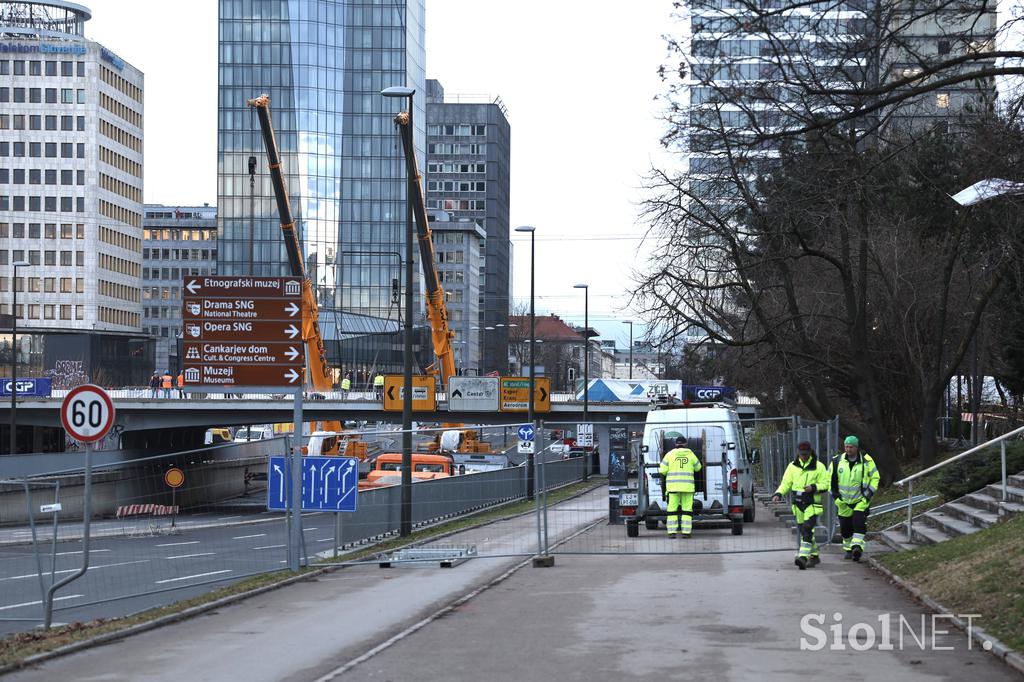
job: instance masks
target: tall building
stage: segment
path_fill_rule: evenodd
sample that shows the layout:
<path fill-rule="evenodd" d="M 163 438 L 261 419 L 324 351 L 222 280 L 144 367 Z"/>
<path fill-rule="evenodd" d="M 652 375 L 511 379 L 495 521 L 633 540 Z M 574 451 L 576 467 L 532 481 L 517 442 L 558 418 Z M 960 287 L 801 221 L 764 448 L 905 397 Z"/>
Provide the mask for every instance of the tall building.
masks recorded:
<path fill-rule="evenodd" d="M 448 212 L 435 210 L 429 213 L 436 256 L 438 277 L 444 290 L 450 330 L 454 333 L 453 344 L 456 367 L 460 373 L 476 373 L 481 366 L 481 349 L 479 344 L 482 250 L 486 233 L 476 221 L 466 218 L 453 222 Z"/>
<path fill-rule="evenodd" d="M 428 210 L 446 212 L 454 224 L 472 223 L 483 232 L 480 242 L 479 320 L 464 320 L 454 330 L 470 349 L 477 343 L 481 348 L 478 365 L 466 368 L 477 369 L 482 374 L 497 371 L 503 374 L 508 372 L 510 277 L 511 253 L 509 237 L 510 178 L 510 127 L 505 106 L 500 98 L 483 98 L 475 96 L 446 96 L 440 81 L 428 79 L 426 193 Z M 478 337 L 472 338 L 472 327 L 478 327 Z M 440 270 L 448 270 L 446 264 L 439 263 Z M 473 362 L 473 354 L 467 354 L 467 362 Z"/>
<path fill-rule="evenodd" d="M 421 164 L 424 157 L 425 93 L 424 0 L 398 0 L 386 3 L 339 0 L 220 0 L 218 127 L 218 273 L 290 276 L 258 121 L 245 102 L 262 93 L 268 94 L 294 217 L 297 222 L 305 264 L 322 309 L 396 320 L 391 288 L 395 278 L 402 287 L 401 261 L 405 236 L 405 168 L 402 145 L 392 119 L 406 102 L 383 97 L 380 90 L 397 85 L 416 89 L 414 113 L 416 147 Z M 257 159 L 254 191 L 250 192 L 249 157 Z M 417 323 L 423 317 L 416 274 Z"/>
<path fill-rule="evenodd" d="M 0 314 L 17 316 L 20 375 L 53 377 L 56 388 L 87 382 L 118 386 L 143 382 L 152 368 L 152 346 L 141 333 L 142 204 L 143 186 L 143 74 L 111 50 L 84 37 L 84 25 L 92 16 L 86 7 L 61 0 L 41 2 L 0 2 L 0 269 Z M 0 363 L 11 361 L 10 336 L 0 334 Z M 12 310 L 14 287 L 18 292 L 16 308 Z"/>
<path fill-rule="evenodd" d="M 215 274 L 218 243 L 216 209 L 208 204 L 201 206 L 167 206 L 159 204 L 145 204 L 143 239 L 142 297 L 144 306 L 143 319 L 144 329 L 156 339 L 155 360 L 157 371 L 168 370 L 175 373 L 181 369 L 178 339 L 182 328 L 182 278 L 189 276 Z"/>

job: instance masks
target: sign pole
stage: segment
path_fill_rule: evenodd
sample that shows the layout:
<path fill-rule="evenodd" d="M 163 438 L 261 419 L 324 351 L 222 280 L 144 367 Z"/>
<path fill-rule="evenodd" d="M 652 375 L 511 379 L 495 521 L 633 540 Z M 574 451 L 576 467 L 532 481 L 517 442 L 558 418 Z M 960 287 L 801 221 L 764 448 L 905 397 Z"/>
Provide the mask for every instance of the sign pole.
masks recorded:
<path fill-rule="evenodd" d="M 172 487 L 172 503 L 171 507 L 172 515 L 172 519 L 171 528 L 176 528 L 176 487 Z"/>
<path fill-rule="evenodd" d="M 302 419 L 303 403 L 303 392 L 301 387 L 294 393 L 294 426 L 291 459 L 291 515 L 289 557 L 289 569 L 296 572 L 300 569 L 301 561 L 302 531 L 301 513 L 302 505 L 302 447 L 303 425 Z"/>
<path fill-rule="evenodd" d="M 92 443 L 84 442 L 85 454 L 83 504 L 83 537 L 82 542 L 83 562 L 81 568 L 77 571 L 58 582 L 51 585 L 45 597 L 45 608 L 43 629 L 47 631 L 51 628 L 54 596 L 58 589 L 84 575 L 88 569 L 90 553 L 91 489 L 92 485 L 91 476 L 91 461 Z"/>

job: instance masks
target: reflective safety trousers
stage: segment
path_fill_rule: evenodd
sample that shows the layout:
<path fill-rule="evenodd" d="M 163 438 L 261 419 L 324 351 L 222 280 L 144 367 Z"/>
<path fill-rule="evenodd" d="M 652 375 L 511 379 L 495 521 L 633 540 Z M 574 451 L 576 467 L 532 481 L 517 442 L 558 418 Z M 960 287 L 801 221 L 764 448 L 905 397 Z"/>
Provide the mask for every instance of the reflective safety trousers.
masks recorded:
<path fill-rule="evenodd" d="M 666 491 L 670 493 L 679 492 L 695 492 L 695 475 L 702 467 L 699 459 L 692 450 L 684 447 L 678 447 L 666 453 L 660 465 L 659 470 L 665 481 Z"/>

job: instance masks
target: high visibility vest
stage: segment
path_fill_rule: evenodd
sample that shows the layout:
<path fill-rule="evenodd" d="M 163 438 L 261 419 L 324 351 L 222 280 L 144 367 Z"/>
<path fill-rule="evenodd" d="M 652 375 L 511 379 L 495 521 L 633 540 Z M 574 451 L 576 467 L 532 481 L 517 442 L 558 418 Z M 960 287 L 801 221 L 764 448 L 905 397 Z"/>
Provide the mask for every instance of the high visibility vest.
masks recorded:
<path fill-rule="evenodd" d="M 342 390 L 347 391 L 349 391 L 351 387 L 351 383 L 350 379 L 346 377 L 342 380 L 341 385 Z"/>
<path fill-rule="evenodd" d="M 695 492 L 695 475 L 702 467 L 699 459 L 691 449 L 680 447 L 669 451 L 664 457 L 659 468 L 660 473 L 664 476 L 667 492 Z"/>
<path fill-rule="evenodd" d="M 847 504 L 855 504 L 866 498 L 870 499 L 877 491 L 880 480 L 880 475 L 872 457 L 866 453 L 860 451 L 857 458 L 851 462 L 845 454 L 841 453 L 833 459 L 829 472 L 833 494 Z"/>
<path fill-rule="evenodd" d="M 166 374 L 161 377 L 161 384 L 162 388 L 170 389 L 172 386 L 172 382 L 173 380 L 170 374 Z"/>
<path fill-rule="evenodd" d="M 792 492 L 795 499 L 803 494 L 805 488 L 810 485 L 814 485 L 816 489 L 812 504 L 821 507 L 821 493 L 829 488 L 828 468 L 815 457 L 810 457 L 806 463 L 801 462 L 799 456 L 787 466 L 780 484 L 775 494 L 782 496 Z"/>
<path fill-rule="evenodd" d="M 374 382 L 374 387 L 383 387 L 385 380 L 383 375 L 376 375 Z"/>
<path fill-rule="evenodd" d="M 184 379 L 183 374 L 179 374 L 177 377 L 177 387 L 179 388 L 183 388 L 184 386 Z"/>

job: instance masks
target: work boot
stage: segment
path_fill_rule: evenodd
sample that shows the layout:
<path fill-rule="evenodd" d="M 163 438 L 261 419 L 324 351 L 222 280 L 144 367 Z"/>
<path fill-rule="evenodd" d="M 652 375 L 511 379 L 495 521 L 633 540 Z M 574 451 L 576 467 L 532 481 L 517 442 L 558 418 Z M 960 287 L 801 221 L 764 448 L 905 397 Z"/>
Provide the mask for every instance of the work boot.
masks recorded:
<path fill-rule="evenodd" d="M 808 567 L 815 567 L 821 563 L 820 557 L 817 555 L 812 555 L 808 562 Z"/>
<path fill-rule="evenodd" d="M 795 559 L 795 565 L 801 570 L 806 570 L 808 563 L 807 558 L 800 556 Z"/>
<path fill-rule="evenodd" d="M 858 546 L 854 546 L 852 550 L 852 560 L 856 562 L 860 561 L 863 551 L 862 547 Z"/>
<path fill-rule="evenodd" d="M 689 533 L 683 533 L 679 536 L 683 539 L 689 539 L 691 536 L 691 534 Z"/>
<path fill-rule="evenodd" d="M 844 554 L 844 560 L 848 560 L 852 559 L 852 552 L 851 550 L 847 550 Z"/>
<path fill-rule="evenodd" d="M 670 539 L 673 539 L 677 537 L 677 533 L 673 532 L 671 532 L 667 534 Z"/>

